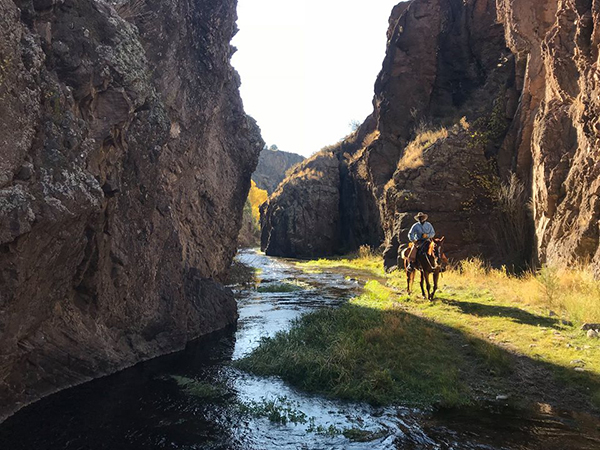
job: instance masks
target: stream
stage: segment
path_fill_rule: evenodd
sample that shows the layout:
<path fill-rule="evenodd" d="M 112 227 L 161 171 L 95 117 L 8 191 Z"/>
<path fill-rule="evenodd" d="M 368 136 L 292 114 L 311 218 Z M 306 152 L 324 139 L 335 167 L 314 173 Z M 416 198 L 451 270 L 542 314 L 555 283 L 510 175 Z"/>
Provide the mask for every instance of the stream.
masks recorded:
<path fill-rule="evenodd" d="M 244 250 L 237 256 L 241 261 L 259 269 L 262 289 L 286 281 L 300 282 L 304 289 L 293 292 L 260 292 L 253 287 L 238 291 L 239 318 L 237 329 L 225 330 L 191 343 L 183 351 L 141 363 L 127 370 L 57 393 L 23 409 L 0 425 L 0 450 L 203 449 L 509 449 L 571 450 L 600 449 L 600 421 L 592 417 L 554 410 L 548 406 L 529 412 L 507 410 L 500 405 L 470 410 L 424 411 L 401 407 L 380 408 L 328 399 L 300 392 L 278 379 L 253 376 L 235 369 L 230 363 L 252 351 L 264 337 L 288 328 L 293 320 L 317 308 L 335 307 L 361 291 L 360 283 L 339 273 L 304 273 L 287 260 L 268 257 L 251 250 Z M 290 418 L 286 423 L 268 416 L 273 406 L 277 412 L 285 410 Z"/>

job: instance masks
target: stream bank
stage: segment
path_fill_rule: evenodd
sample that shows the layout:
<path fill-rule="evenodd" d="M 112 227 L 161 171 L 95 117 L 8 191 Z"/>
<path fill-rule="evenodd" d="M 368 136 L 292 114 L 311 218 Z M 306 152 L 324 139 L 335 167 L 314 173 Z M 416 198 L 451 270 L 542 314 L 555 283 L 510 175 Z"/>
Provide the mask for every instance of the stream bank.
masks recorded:
<path fill-rule="evenodd" d="M 473 449 L 597 449 L 600 444 L 599 422 L 591 417 L 551 409 L 519 412 L 496 405 L 481 409 L 449 409 L 437 411 L 404 407 L 377 407 L 366 404 L 335 400 L 299 391 L 277 378 L 256 376 L 236 369 L 231 363 L 251 353 L 264 337 L 289 329 L 292 321 L 307 313 L 329 306 L 338 307 L 362 292 L 361 285 L 343 274 L 325 270 L 306 273 L 290 261 L 267 257 L 254 251 L 240 252 L 239 259 L 260 270 L 261 288 L 246 288 L 238 292 L 239 320 L 237 328 L 220 332 L 191 343 L 184 351 L 142 363 L 130 369 L 56 394 L 25 408 L 0 425 L 0 448 L 13 450 L 130 449 Z M 269 292 L 269 287 L 291 283 L 303 288 L 288 292 Z"/>

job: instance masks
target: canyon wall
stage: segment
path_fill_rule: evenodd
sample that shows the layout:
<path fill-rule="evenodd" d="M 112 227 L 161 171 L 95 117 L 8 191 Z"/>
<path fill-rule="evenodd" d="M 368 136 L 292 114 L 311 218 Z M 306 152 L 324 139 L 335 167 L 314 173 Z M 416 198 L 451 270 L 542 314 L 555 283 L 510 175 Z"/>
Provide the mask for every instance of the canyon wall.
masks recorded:
<path fill-rule="evenodd" d="M 304 172 L 302 166 L 289 176 L 264 209 L 263 246 L 267 253 L 295 256 L 329 255 L 354 250 L 360 245 L 383 246 L 387 268 L 396 265 L 397 250 L 418 211 L 427 211 L 439 234 L 446 235 L 448 255 L 457 258 L 480 255 L 493 262 L 518 266 L 542 263 L 566 265 L 576 261 L 591 262 L 600 275 L 599 225 L 600 143 L 598 47 L 600 43 L 600 0 L 414 0 L 396 5 L 390 19 L 386 57 L 375 85 L 374 112 L 355 133 L 337 146 L 338 173 L 328 177 L 327 185 L 337 187 L 338 210 L 324 210 L 310 194 L 313 184 L 322 182 L 296 176 Z M 303 198 L 304 216 L 317 209 L 324 223 L 339 223 L 329 246 L 315 247 L 317 238 L 298 221 L 291 226 L 290 198 Z M 281 251 L 289 241 L 295 242 L 294 252 Z"/>
<path fill-rule="evenodd" d="M 540 260 L 550 264 L 567 265 L 576 260 L 590 262 L 600 277 L 600 65 L 600 0 L 520 1 L 498 0 L 499 19 L 504 25 L 507 44 L 518 60 L 518 76 L 522 85 L 522 97 L 505 146 L 506 159 L 510 159 L 512 167 L 528 184 L 535 230 L 535 250 Z"/>
<path fill-rule="evenodd" d="M 234 255 L 244 202 L 263 142 L 254 121 L 245 115 L 238 91 L 239 78 L 230 65 L 236 16 L 234 0 L 169 0 L 158 2 L 131 0 L 0 0 L 0 420 L 24 405 L 54 391 L 129 366 L 141 360 L 183 348 L 189 340 L 236 322 L 236 304 L 230 291 L 217 283 L 226 273 Z"/>
<path fill-rule="evenodd" d="M 266 190 L 269 194 L 273 193 L 286 176 L 287 171 L 304 160 L 303 156 L 294 153 L 286 152 L 279 150 L 272 150 L 265 148 L 261 151 L 256 169 L 252 175 L 252 178 L 259 189 Z"/>

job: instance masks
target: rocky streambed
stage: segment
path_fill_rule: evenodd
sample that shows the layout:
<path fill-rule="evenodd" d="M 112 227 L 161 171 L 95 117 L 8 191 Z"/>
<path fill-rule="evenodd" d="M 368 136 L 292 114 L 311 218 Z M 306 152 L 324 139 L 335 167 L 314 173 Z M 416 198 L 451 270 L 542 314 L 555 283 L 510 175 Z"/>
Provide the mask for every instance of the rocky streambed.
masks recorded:
<path fill-rule="evenodd" d="M 341 402 L 299 392 L 278 379 L 257 377 L 237 370 L 232 363 L 252 351 L 263 338 L 288 328 L 294 319 L 317 308 L 335 307 L 361 291 L 360 283 L 333 272 L 305 273 L 296 268 L 292 261 L 272 258 L 253 251 L 243 251 L 237 258 L 259 270 L 260 286 L 238 289 L 239 319 L 237 327 L 194 341 L 183 351 L 142 363 L 121 372 L 50 396 L 20 411 L 0 425 L 0 449 L 26 449 L 231 449 L 567 449 L 600 449 L 600 421 L 588 416 L 559 411 L 545 405 L 535 411 L 519 412 L 505 408 L 500 402 L 483 408 L 437 411 L 424 411 L 401 407 L 376 408 L 368 405 Z M 294 289 L 281 289 L 291 285 Z"/>

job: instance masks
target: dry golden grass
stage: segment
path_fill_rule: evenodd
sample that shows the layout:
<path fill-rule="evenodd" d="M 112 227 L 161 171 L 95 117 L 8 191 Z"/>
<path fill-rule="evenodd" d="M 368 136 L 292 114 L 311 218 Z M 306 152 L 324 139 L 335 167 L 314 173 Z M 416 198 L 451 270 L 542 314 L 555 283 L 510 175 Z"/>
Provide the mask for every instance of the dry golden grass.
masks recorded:
<path fill-rule="evenodd" d="M 455 270 L 448 271 L 444 276 L 444 282 L 457 288 L 488 290 L 493 297 L 510 301 L 523 306 L 530 306 L 549 310 L 579 324 L 587 322 L 600 322 L 600 282 L 594 279 L 592 271 L 584 267 L 573 269 L 557 269 L 545 267 L 534 273 L 530 272 L 518 277 L 510 274 L 505 270 L 486 267 L 479 259 L 469 259 L 461 262 Z"/>
<path fill-rule="evenodd" d="M 439 141 L 448 137 L 448 130 L 444 127 L 434 130 L 425 130 L 418 132 L 416 138 L 407 145 L 402 158 L 398 164 L 398 170 L 409 170 L 418 168 L 424 165 L 423 156 L 424 151 Z"/>
<path fill-rule="evenodd" d="M 374 141 L 378 139 L 380 135 L 380 130 L 376 130 L 366 136 L 362 143 L 362 147 L 367 147 L 373 143 Z"/>

